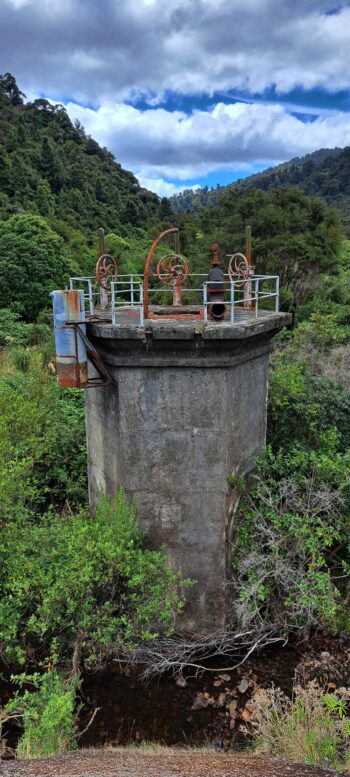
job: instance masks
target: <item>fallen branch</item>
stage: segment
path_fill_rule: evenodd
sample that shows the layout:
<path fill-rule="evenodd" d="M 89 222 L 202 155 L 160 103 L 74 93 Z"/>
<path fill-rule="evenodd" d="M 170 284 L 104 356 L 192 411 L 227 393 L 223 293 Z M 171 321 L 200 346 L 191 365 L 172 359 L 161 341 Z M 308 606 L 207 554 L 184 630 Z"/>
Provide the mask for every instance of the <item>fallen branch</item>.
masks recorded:
<path fill-rule="evenodd" d="M 88 723 L 82 732 L 78 733 L 78 738 L 82 737 L 89 729 L 93 722 L 97 713 L 103 708 L 101 707 L 96 707 Z"/>
<path fill-rule="evenodd" d="M 170 672 L 175 676 L 181 676 L 185 670 L 188 677 L 188 670 L 193 670 L 195 676 L 204 672 L 217 672 L 223 669 L 223 665 L 213 667 L 205 665 L 214 659 L 224 658 L 231 662 L 229 666 L 225 663 L 225 671 L 233 671 L 243 664 L 253 652 L 279 642 L 284 644 L 287 640 L 271 631 L 258 636 L 252 631 L 237 634 L 225 632 L 205 636 L 198 635 L 187 641 L 182 637 L 174 638 L 163 638 L 152 644 L 141 645 L 129 653 L 120 654 L 113 661 L 129 665 L 143 665 L 142 679 L 149 680 L 155 676 Z"/>

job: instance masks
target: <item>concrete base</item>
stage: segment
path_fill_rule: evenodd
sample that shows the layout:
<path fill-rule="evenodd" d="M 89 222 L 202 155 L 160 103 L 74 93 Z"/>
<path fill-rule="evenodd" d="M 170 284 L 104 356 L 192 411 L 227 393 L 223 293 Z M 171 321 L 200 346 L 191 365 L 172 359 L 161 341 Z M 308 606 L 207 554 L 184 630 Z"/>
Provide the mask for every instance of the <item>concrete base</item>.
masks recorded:
<path fill-rule="evenodd" d="M 236 496 L 227 480 L 233 474 L 245 474 L 251 469 L 253 458 L 265 443 L 268 366 L 271 336 L 285 323 L 285 316 L 277 314 L 249 331 L 233 332 L 234 326 L 219 330 L 218 325 L 199 330 L 195 325 L 154 324 L 149 331 L 105 325 L 89 325 L 88 334 L 118 382 L 118 388 L 99 388 L 86 391 L 86 412 L 90 501 L 93 508 L 101 492 L 115 494 L 122 484 L 129 498 L 136 498 L 140 523 L 146 532 L 148 545 L 156 549 L 165 544 L 172 566 L 185 578 L 189 577 L 197 581 L 186 593 L 187 604 L 177 626 L 184 631 L 207 633 L 224 628 L 227 614 L 225 584 L 230 575 L 230 527 Z"/>

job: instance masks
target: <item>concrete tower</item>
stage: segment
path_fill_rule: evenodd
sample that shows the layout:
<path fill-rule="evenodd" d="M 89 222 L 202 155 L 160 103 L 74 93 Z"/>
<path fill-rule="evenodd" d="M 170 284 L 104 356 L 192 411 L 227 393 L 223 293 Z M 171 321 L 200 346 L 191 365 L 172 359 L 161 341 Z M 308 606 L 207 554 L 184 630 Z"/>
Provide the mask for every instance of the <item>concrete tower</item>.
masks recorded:
<path fill-rule="evenodd" d="M 89 314 L 81 326 L 71 319 L 66 325 L 78 331 L 86 346 L 87 353 L 109 384 L 86 391 L 86 417 L 90 503 L 94 507 L 101 493 L 114 495 L 122 485 L 128 498 L 136 500 L 138 516 L 150 547 L 165 545 L 173 568 L 197 582 L 185 592 L 187 603 L 177 626 L 184 631 L 207 633 L 224 628 L 227 616 L 225 583 L 230 578 L 232 526 L 237 497 L 229 482 L 231 475 L 246 474 L 252 469 L 254 457 L 265 444 L 269 356 L 273 336 L 288 322 L 289 316 L 278 312 L 278 280 L 255 275 L 250 263 L 250 250 L 231 259 L 228 275 L 220 285 L 218 321 L 213 307 L 218 296 L 205 276 L 191 284 L 196 305 L 181 306 L 181 286 L 191 287 L 187 264 L 176 249 L 159 260 L 152 279 L 173 286 L 173 307 L 149 306 L 151 266 L 160 238 L 153 245 L 146 263 L 143 280 L 116 276 L 116 268 L 103 253 L 99 259 L 98 274 L 101 290 L 102 309 L 92 306 L 92 283 L 89 279 Z M 212 264 L 218 266 L 217 248 L 214 244 Z M 220 277 L 216 267 L 210 278 Z M 79 379 L 80 372 L 77 363 L 74 371 Z M 76 278 L 77 289 L 83 287 Z"/>
<path fill-rule="evenodd" d="M 152 547 L 166 546 L 173 568 L 180 571 L 182 576 L 196 579 L 197 583 L 186 591 L 187 604 L 179 625 L 186 630 L 208 632 L 224 627 L 226 617 L 225 582 L 230 576 L 231 553 L 230 546 L 232 519 L 236 497 L 227 480 L 230 476 L 249 472 L 254 457 L 265 444 L 268 373 L 271 339 L 286 321 L 285 314 L 275 313 L 253 322 L 231 325 L 227 322 L 204 325 L 193 322 L 148 321 L 143 327 L 134 325 L 87 324 L 87 333 L 117 382 L 117 387 L 96 388 L 86 392 L 86 418 L 90 501 L 94 506 L 100 493 L 115 494 L 122 484 L 128 497 L 136 497 L 139 519 Z"/>

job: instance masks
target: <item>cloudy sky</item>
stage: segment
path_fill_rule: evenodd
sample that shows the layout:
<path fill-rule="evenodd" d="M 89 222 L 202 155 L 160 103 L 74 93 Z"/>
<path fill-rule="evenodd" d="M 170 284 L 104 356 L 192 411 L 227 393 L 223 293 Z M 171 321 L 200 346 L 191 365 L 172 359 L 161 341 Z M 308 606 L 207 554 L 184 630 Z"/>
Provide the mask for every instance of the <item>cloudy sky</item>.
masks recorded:
<path fill-rule="evenodd" d="M 64 103 L 72 119 L 79 119 L 92 137 L 112 151 L 121 164 L 135 173 L 142 184 L 162 195 L 169 195 L 188 186 L 225 183 L 318 148 L 350 145 L 350 3 L 327 0 L 0 0 L 0 74 L 8 71 L 14 74 L 21 89 L 30 98 L 41 96 Z"/>

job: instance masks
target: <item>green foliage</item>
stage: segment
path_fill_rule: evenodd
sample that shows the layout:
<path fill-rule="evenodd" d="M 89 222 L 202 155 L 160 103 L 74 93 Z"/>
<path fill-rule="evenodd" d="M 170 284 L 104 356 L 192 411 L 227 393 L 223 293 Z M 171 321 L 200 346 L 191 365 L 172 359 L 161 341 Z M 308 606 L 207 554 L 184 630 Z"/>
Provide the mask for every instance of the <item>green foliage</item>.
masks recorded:
<path fill-rule="evenodd" d="M 235 593 L 233 600 L 234 615 L 241 628 L 253 627 L 259 633 L 270 629 L 286 635 L 296 629 L 308 630 L 320 624 L 334 632 L 342 616 L 341 589 L 338 581 L 339 571 L 347 573 L 349 561 L 348 539 L 349 535 L 350 485 L 349 477 L 350 451 L 343 455 L 338 451 L 336 431 L 320 435 L 319 450 L 313 450 L 297 444 L 287 454 L 282 449 L 275 455 L 269 448 L 258 464 L 257 472 L 249 486 L 243 490 L 236 526 L 236 536 L 234 557 Z"/>
<path fill-rule="evenodd" d="M 286 635 L 298 629 L 309 630 L 320 624 L 332 631 L 349 626 L 348 609 L 350 558 L 349 534 L 350 524 L 350 399 L 349 386 L 340 382 L 333 357 L 348 342 L 350 329 L 340 314 L 316 310 L 291 333 L 284 334 L 280 340 L 280 347 L 273 359 L 270 380 L 268 415 L 268 440 L 270 445 L 258 463 L 256 472 L 250 484 L 232 483 L 242 494 L 236 531 L 233 613 L 241 628 L 253 627 L 259 635 L 269 629 Z M 323 377 L 329 365 L 333 365 L 328 378 Z"/>
<path fill-rule="evenodd" d="M 23 350 L 17 346 L 3 354 L 0 379 L 0 505 L 3 519 L 9 512 L 12 516 L 17 510 L 42 511 L 49 505 L 58 510 L 67 502 L 72 507 L 86 500 L 86 459 L 83 396 L 79 391 L 61 391 L 55 379 L 43 365 L 41 352 L 34 349 Z M 31 336 L 40 334 L 37 327 L 31 327 Z M 26 325 L 23 337 L 28 333 Z"/>
<path fill-rule="evenodd" d="M 75 696 L 78 683 L 70 679 L 64 680 L 54 665 L 50 661 L 48 666 L 42 674 L 36 673 L 29 676 L 23 675 L 13 680 L 22 686 L 24 682 L 35 688 L 32 690 L 27 689 L 22 693 L 17 691 L 7 706 L 7 712 L 13 715 L 18 714 L 22 720 L 23 732 L 16 750 L 17 759 L 25 759 L 50 756 L 56 754 L 63 754 L 77 747 L 76 716 L 76 709 Z"/>
<path fill-rule="evenodd" d="M 349 211 L 350 194 L 349 179 L 350 157 L 350 146 L 343 149 L 321 149 L 302 158 L 294 158 L 277 166 L 222 187 L 218 186 L 214 189 L 203 188 L 195 190 L 186 190 L 177 195 L 173 195 L 170 200 L 174 213 L 199 212 L 204 208 L 217 206 L 222 198 L 232 191 L 241 194 L 253 189 L 258 189 L 267 192 L 284 187 L 297 186 L 307 195 L 313 197 L 320 197 L 326 204 L 339 210 L 342 216 L 342 221 L 348 235 L 350 230 Z"/>
<path fill-rule="evenodd" d="M 49 306 L 49 292 L 55 288 L 60 288 L 65 280 L 74 269 L 74 265 L 67 260 L 63 250 L 63 241 L 50 227 L 43 217 L 32 215 L 10 217 L 6 222 L 0 222 L 0 306 L 6 308 L 10 307 L 28 321 L 33 321 L 42 309 Z"/>
<path fill-rule="evenodd" d="M 61 231 L 56 222 L 62 223 L 62 230 L 70 229 L 75 233 L 80 231 L 82 243 L 101 226 L 107 229 L 118 229 L 123 224 L 141 225 L 145 229 L 148 221 L 159 214 L 160 201 L 156 195 L 140 187 L 135 177 L 116 162 L 112 154 L 88 137 L 79 122 L 72 124 L 63 105 L 53 105 L 43 98 L 25 103 L 13 76 L 8 73 L 0 77 L 0 189 L 3 199 L 0 203 L 3 219 L 17 212 L 39 213 L 55 222 L 54 228 L 61 235 Z"/>
<path fill-rule="evenodd" d="M 179 583 L 178 576 L 171 572 L 163 552 L 142 549 L 143 538 L 138 526 L 134 508 L 129 506 L 121 491 L 115 500 L 102 499 L 93 517 L 83 512 L 58 516 L 49 514 L 36 522 L 25 516 L 7 521 L 2 529 L 1 568 L 0 640 L 4 659 L 23 663 L 29 646 L 36 657 L 48 655 L 53 640 L 55 639 L 59 661 L 72 658 L 74 649 L 78 646 L 86 665 L 98 665 L 119 648 L 129 646 L 137 640 L 151 640 L 157 636 L 159 629 L 171 630 L 175 616 L 183 603 L 178 591 Z"/>
<path fill-rule="evenodd" d="M 334 427 L 338 430 L 339 449 L 343 451 L 350 447 L 350 396 L 346 365 L 350 336 L 350 326 L 344 322 L 344 312 L 342 307 L 331 312 L 317 310 L 309 314 L 309 318 L 298 325 L 293 333 L 282 339 L 281 347 L 273 359 L 270 379 L 268 439 L 275 451 L 282 447 L 286 452 L 297 441 L 319 450 L 322 433 Z"/>
<path fill-rule="evenodd" d="M 0 308 L 0 347 L 12 345 L 27 345 L 30 341 L 32 329 L 32 325 L 20 322 L 19 317 L 15 312 L 7 308 Z"/>
<path fill-rule="evenodd" d="M 198 214 L 178 217 L 178 224 L 182 227 L 183 247 L 184 252 L 191 250 L 191 271 L 207 270 L 208 262 L 208 248 L 211 242 L 218 242 L 224 265 L 228 263 L 226 255 L 245 250 L 245 225 L 251 224 L 253 237 L 252 250 L 254 264 L 258 274 L 276 274 L 280 276 L 283 306 L 293 308 L 306 300 L 322 272 L 337 271 L 340 263 L 339 257 L 342 235 L 337 214 L 329 209 L 320 201 L 313 201 L 295 188 L 279 189 L 267 193 L 257 190 L 238 192 L 233 189 L 227 189 L 216 207 L 205 209 Z"/>

